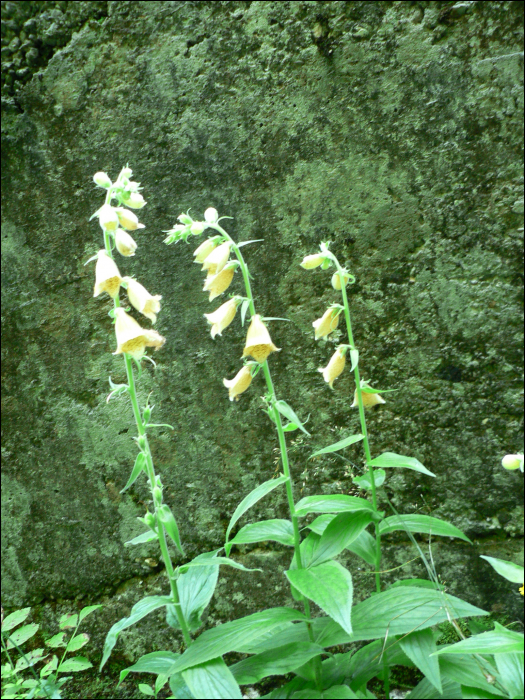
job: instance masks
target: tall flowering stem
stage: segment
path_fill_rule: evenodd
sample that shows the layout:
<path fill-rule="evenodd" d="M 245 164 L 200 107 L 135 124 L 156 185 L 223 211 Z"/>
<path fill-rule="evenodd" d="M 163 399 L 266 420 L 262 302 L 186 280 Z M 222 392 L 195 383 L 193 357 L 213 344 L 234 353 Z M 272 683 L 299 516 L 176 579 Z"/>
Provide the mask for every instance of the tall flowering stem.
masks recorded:
<path fill-rule="evenodd" d="M 165 527 L 159 515 L 159 510 L 162 505 L 162 493 L 158 486 L 159 480 L 156 475 L 150 447 L 147 436 L 147 422 L 143 419 L 138 402 L 132 356 L 124 350 L 123 355 L 125 363 L 128 384 L 127 387 L 138 432 L 137 441 L 145 459 L 145 468 L 151 489 L 155 512 L 155 526 L 158 537 L 161 552 L 170 585 L 171 595 L 176 615 L 186 646 L 192 643 L 188 625 L 182 610 L 175 572 L 168 549 Z M 118 192 L 123 188 L 121 184 L 128 168 L 121 172 L 116 182 L 108 187 L 105 202 L 103 209 L 108 212 L 112 209 L 111 202 L 113 198 L 119 199 Z M 112 260 L 115 238 L 111 233 L 111 229 L 103 226 L 104 221 L 100 214 L 99 219 L 103 229 L 105 251 Z M 119 293 L 113 295 L 114 309 L 121 308 Z M 135 198 L 135 202 L 144 205 L 141 194 L 131 192 Z M 126 212 L 129 221 L 134 222 L 136 218 L 132 212 Z M 135 228 L 141 227 L 141 225 L 132 223 L 130 227 Z M 96 179 L 99 174 L 94 177 L 96 183 L 103 187 Z M 112 216 L 108 214 L 109 221 Z"/>

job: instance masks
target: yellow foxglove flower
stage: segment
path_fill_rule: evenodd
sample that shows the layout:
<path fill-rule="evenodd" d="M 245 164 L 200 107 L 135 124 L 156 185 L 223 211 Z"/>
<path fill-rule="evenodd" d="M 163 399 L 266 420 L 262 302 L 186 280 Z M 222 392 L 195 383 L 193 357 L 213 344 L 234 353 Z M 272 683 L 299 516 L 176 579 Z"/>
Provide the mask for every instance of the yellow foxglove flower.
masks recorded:
<path fill-rule="evenodd" d="M 510 470 L 515 470 L 520 469 L 523 473 L 524 467 L 524 458 L 523 454 L 509 454 L 504 456 L 502 460 L 502 465 L 505 469 Z"/>
<path fill-rule="evenodd" d="M 252 381 L 252 377 L 249 365 L 245 365 L 232 380 L 223 379 L 223 385 L 229 389 L 229 397 L 230 401 L 237 400 L 239 395 L 248 389 Z"/>
<path fill-rule="evenodd" d="M 133 238 L 125 231 L 121 228 L 117 228 L 115 235 L 115 239 L 116 247 L 120 254 L 126 257 L 134 256 L 137 245 Z"/>
<path fill-rule="evenodd" d="M 299 265 L 305 269 L 313 269 L 318 267 L 323 264 L 325 259 L 323 255 L 319 254 L 312 255 L 306 256 Z"/>
<path fill-rule="evenodd" d="M 240 301 L 239 297 L 235 297 L 222 304 L 215 312 L 208 314 L 204 314 L 209 324 L 212 326 L 211 331 L 211 336 L 213 339 L 217 335 L 222 335 L 222 331 L 230 325 L 235 317 L 238 305 Z"/>
<path fill-rule="evenodd" d="M 96 265 L 96 280 L 94 290 L 94 297 L 98 296 L 103 292 L 107 292 L 109 296 L 115 298 L 118 294 L 122 280 L 120 273 L 114 260 L 107 254 L 106 250 L 100 250 L 98 253 L 98 259 Z"/>
<path fill-rule="evenodd" d="M 195 262 L 202 263 L 217 246 L 216 241 L 212 238 L 206 240 L 194 251 L 193 255 L 195 258 Z"/>
<path fill-rule="evenodd" d="M 379 394 L 375 393 L 373 394 L 362 392 L 362 399 L 364 408 L 370 408 L 378 404 L 385 404 L 385 401 Z M 353 403 L 351 407 L 358 407 L 357 389 L 354 394 L 354 399 Z M 363 387 L 365 384 L 363 380 L 361 380 L 361 386 Z"/>
<path fill-rule="evenodd" d="M 122 307 L 115 308 L 116 323 L 115 324 L 115 330 L 117 342 L 117 350 L 112 354 L 119 354 L 126 353 L 140 360 L 144 354 L 146 347 L 153 347 L 157 349 L 163 346 L 165 342 L 165 338 L 155 331 L 151 330 L 143 329 L 136 320 L 126 313 Z"/>
<path fill-rule="evenodd" d="M 325 337 L 337 328 L 339 321 L 339 317 L 340 315 L 337 309 L 329 308 L 320 319 L 318 319 L 312 323 L 315 330 L 315 338 L 316 340 L 322 337 Z"/>
<path fill-rule="evenodd" d="M 127 283 L 127 294 L 130 302 L 136 309 L 154 323 L 156 322 L 156 315 L 160 310 L 160 305 L 161 295 L 152 296 L 139 282 L 130 277 L 126 277 L 122 280 Z"/>
<path fill-rule="evenodd" d="M 341 278 L 338 272 L 333 274 L 331 281 L 332 287 L 336 290 L 341 290 Z M 344 272 L 343 275 L 344 282 L 344 286 L 346 287 L 350 278 L 350 274 Z"/>
<path fill-rule="evenodd" d="M 346 358 L 343 346 L 339 346 L 333 355 L 328 364 L 325 368 L 319 368 L 318 371 L 322 373 L 324 379 L 333 390 L 333 382 L 344 370 L 346 362 Z"/>
<path fill-rule="evenodd" d="M 100 227 L 104 230 L 116 231 L 119 221 L 116 211 L 112 206 L 108 204 L 104 204 L 99 211 L 98 215 Z"/>
<path fill-rule="evenodd" d="M 524 593 L 524 586 L 521 586 L 519 589 L 519 592 L 523 597 Z"/>
<path fill-rule="evenodd" d="M 221 271 L 229 260 L 231 243 L 227 241 L 215 248 L 205 259 L 203 263 L 202 270 L 207 270 L 209 275 L 216 275 Z"/>
<path fill-rule="evenodd" d="M 118 220 L 122 227 L 128 230 L 135 230 L 139 228 L 146 228 L 143 224 L 139 223 L 136 215 L 132 212 L 126 209 L 120 207 L 115 209 L 116 213 L 118 217 Z"/>
<path fill-rule="evenodd" d="M 224 267 L 218 274 L 207 276 L 203 290 L 204 291 L 210 291 L 209 301 L 211 301 L 228 289 L 233 279 L 235 264 L 230 267 Z"/>
<path fill-rule="evenodd" d="M 259 315 L 255 314 L 252 318 L 247 334 L 246 342 L 242 357 L 251 356 L 259 363 L 263 363 L 272 351 L 281 351 L 273 343 L 267 328 L 261 319 Z"/>
<path fill-rule="evenodd" d="M 145 206 L 147 202 L 146 202 L 141 194 L 137 192 L 131 192 L 129 197 L 125 202 L 127 206 L 133 209 L 140 209 Z"/>

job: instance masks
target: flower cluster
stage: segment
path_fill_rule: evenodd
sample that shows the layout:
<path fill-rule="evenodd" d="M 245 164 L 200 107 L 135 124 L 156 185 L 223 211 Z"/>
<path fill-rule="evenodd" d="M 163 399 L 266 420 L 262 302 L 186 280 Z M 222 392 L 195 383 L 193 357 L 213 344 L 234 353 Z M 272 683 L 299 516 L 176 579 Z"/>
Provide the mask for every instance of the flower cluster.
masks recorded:
<path fill-rule="evenodd" d="M 94 297 L 106 292 L 115 301 L 115 329 L 117 344 L 117 349 L 114 354 L 128 354 L 138 360 L 143 357 L 146 347 L 153 347 L 157 349 L 165 343 L 165 339 L 155 330 L 142 328 L 139 323 L 120 306 L 119 295 L 121 285 L 126 289 L 129 301 L 134 308 L 154 323 L 160 310 L 161 295 L 152 295 L 137 281 L 130 276 L 122 277 L 112 255 L 114 248 L 124 257 L 134 256 L 137 244 L 128 232 L 146 228 L 139 221 L 135 213 L 122 205 L 140 210 L 146 203 L 139 191 L 139 183 L 130 180 L 133 171 L 126 167 L 121 172 L 114 184 L 105 172 L 97 172 L 94 177 L 95 184 L 107 190 L 106 202 L 92 217 L 97 216 L 104 235 L 106 247 L 98 251 L 95 275 Z M 112 205 L 112 199 L 117 199 L 117 206 Z"/>

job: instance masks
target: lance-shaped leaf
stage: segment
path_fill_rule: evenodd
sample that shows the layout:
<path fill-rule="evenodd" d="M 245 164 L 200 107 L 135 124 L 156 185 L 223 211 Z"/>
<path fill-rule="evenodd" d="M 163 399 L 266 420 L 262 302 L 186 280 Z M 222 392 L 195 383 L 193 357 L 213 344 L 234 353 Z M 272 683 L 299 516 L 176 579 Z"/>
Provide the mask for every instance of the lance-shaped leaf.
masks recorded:
<path fill-rule="evenodd" d="M 459 529 L 447 522 L 430 516 L 414 514 L 403 514 L 401 515 L 396 515 L 385 518 L 379 525 L 379 530 L 381 535 L 398 530 L 405 531 L 458 538 L 462 539 L 470 543 L 470 539 L 465 535 Z"/>
<path fill-rule="evenodd" d="M 324 653 L 324 649 L 317 645 L 303 641 L 289 644 L 273 648 L 245 659 L 233 665 L 229 668 L 240 685 L 256 683 L 269 675 L 284 675 L 303 665 L 316 656 Z"/>
<path fill-rule="evenodd" d="M 489 562 L 496 572 L 508 580 L 514 583 L 524 583 L 524 567 L 511 562 L 483 555 L 479 556 Z"/>
<path fill-rule="evenodd" d="M 86 617 L 96 610 L 102 607 L 102 605 L 90 605 L 92 606 L 87 606 L 82 609 L 79 614 L 79 623 L 83 621 Z"/>
<path fill-rule="evenodd" d="M 516 698 L 524 697 L 524 655 L 523 651 L 519 653 L 508 653 L 504 654 L 498 653 L 495 657 L 496 664 L 500 675 L 502 684 L 507 688 L 511 697 Z"/>
<path fill-rule="evenodd" d="M 246 496 L 237 507 L 233 515 L 230 520 L 226 534 L 226 542 L 227 542 L 232 529 L 236 523 L 242 516 L 249 509 L 262 498 L 276 488 L 285 482 L 286 482 L 288 477 L 284 476 L 281 476 L 276 479 L 269 480 L 259 485 Z"/>
<path fill-rule="evenodd" d="M 146 458 L 144 452 L 138 452 L 133 469 L 128 481 L 125 486 L 120 492 L 121 493 L 125 492 L 136 480 L 139 476 L 146 468 Z"/>
<path fill-rule="evenodd" d="M 359 477 L 354 477 L 352 480 L 358 487 L 367 490 L 372 490 L 372 485 L 370 475 L 368 472 Z M 374 484 L 376 488 L 380 487 L 383 484 L 386 477 L 386 473 L 384 470 L 377 468 L 373 469 L 374 475 Z"/>
<path fill-rule="evenodd" d="M 288 520 L 278 519 L 273 519 L 251 524 L 244 526 L 225 546 L 227 555 L 234 544 L 242 544 L 253 543 L 270 540 L 279 542 L 290 547 L 294 545 L 294 536 L 292 523 Z"/>
<path fill-rule="evenodd" d="M 124 546 L 128 546 L 141 544 L 152 541 L 158 539 L 157 533 L 150 530 L 140 535 L 139 535 L 131 540 L 124 542 Z"/>
<path fill-rule="evenodd" d="M 217 583 L 219 572 L 219 566 L 211 567 L 204 565 L 217 557 L 218 549 L 211 552 L 207 552 L 199 555 L 193 560 L 193 564 L 203 564 L 199 566 L 193 566 L 188 568 L 185 573 L 181 574 L 177 580 L 177 584 L 182 612 L 191 632 L 196 631 L 202 624 L 201 616 L 212 598 Z M 170 613 L 169 624 L 175 628 L 179 627 L 176 615 Z"/>
<path fill-rule="evenodd" d="M 303 424 L 298 417 L 291 407 L 283 400 L 279 400 L 274 403 L 274 407 L 284 416 L 291 422 L 298 426 L 301 431 L 310 437 L 310 433 L 305 429 Z"/>
<path fill-rule="evenodd" d="M 438 659 L 431 655 L 436 651 L 436 645 L 431 628 L 426 629 L 415 631 L 399 640 L 401 647 L 405 653 L 428 679 L 440 694 L 442 692 L 442 685 Z"/>
<path fill-rule="evenodd" d="M 355 347 L 351 347 L 349 350 L 350 357 L 351 361 L 351 364 L 350 371 L 353 371 L 358 364 L 359 356 L 359 352 Z"/>
<path fill-rule="evenodd" d="M 39 628 L 39 624 L 31 623 L 20 628 L 9 635 L 9 639 L 7 642 L 7 649 L 11 649 L 15 645 L 20 646 L 26 642 L 29 639 L 35 635 Z"/>
<path fill-rule="evenodd" d="M 188 687 L 195 698 L 204 698 L 212 700 L 225 698 L 240 699 L 243 697 L 237 682 L 229 669 L 224 662 L 222 658 L 215 658 L 205 663 L 191 667 L 182 672 L 182 676 Z"/>
<path fill-rule="evenodd" d="M 495 630 L 486 632 L 475 635 L 451 645 L 439 649 L 434 652 L 436 654 L 480 654 L 523 653 L 524 649 L 524 635 L 504 627 L 495 621 Z"/>
<path fill-rule="evenodd" d="M 136 663 L 120 672 L 119 683 L 122 683 L 130 672 L 162 674 L 166 675 L 169 669 L 178 658 L 180 658 L 180 654 L 168 651 L 159 651 L 146 654 L 139 658 Z"/>
<path fill-rule="evenodd" d="M 85 670 L 92 667 L 92 665 L 88 659 L 80 656 L 68 659 L 67 659 L 57 667 L 58 672 L 62 673 L 69 672 L 77 672 Z"/>
<path fill-rule="evenodd" d="M 12 629 L 26 620 L 32 609 L 28 607 L 23 609 L 18 610 L 6 616 L 3 620 L 1 626 L 2 632 L 6 632 Z"/>
<path fill-rule="evenodd" d="M 329 523 L 322 534 L 308 553 L 303 559 L 303 567 L 308 568 L 315 567 L 324 562 L 336 556 L 355 541 L 371 521 L 372 513 L 365 511 L 359 512 L 345 512 L 335 516 L 333 520 Z M 312 537 L 311 535 L 301 544 L 301 549 L 304 543 Z"/>
<path fill-rule="evenodd" d="M 319 455 L 334 452 L 345 448 L 363 439 L 365 437 L 361 434 L 355 434 L 315 452 L 308 458 L 310 459 Z"/>
<path fill-rule="evenodd" d="M 406 468 L 434 477 L 435 475 L 424 467 L 424 465 L 415 458 L 405 456 L 396 454 L 397 453 L 386 452 L 371 461 L 370 464 L 373 466 L 385 468 Z"/>
<path fill-rule="evenodd" d="M 493 684 L 489 683 L 483 673 L 477 660 L 473 657 L 466 655 L 457 656 L 452 654 L 438 657 L 442 677 L 447 677 L 461 685 L 479 689 L 500 696 L 506 697 L 506 693 Z"/>
<path fill-rule="evenodd" d="M 292 585 L 301 593 L 314 602 L 349 634 L 352 634 L 351 614 L 353 591 L 352 579 L 350 573 L 336 561 L 330 561 L 309 569 L 298 569 L 286 571 L 286 575 Z"/>
<path fill-rule="evenodd" d="M 373 510 L 373 505 L 365 499 L 341 494 L 305 497 L 296 504 L 295 510 L 298 517 L 302 517 L 310 513 L 336 513 L 350 511 L 369 511 Z"/>

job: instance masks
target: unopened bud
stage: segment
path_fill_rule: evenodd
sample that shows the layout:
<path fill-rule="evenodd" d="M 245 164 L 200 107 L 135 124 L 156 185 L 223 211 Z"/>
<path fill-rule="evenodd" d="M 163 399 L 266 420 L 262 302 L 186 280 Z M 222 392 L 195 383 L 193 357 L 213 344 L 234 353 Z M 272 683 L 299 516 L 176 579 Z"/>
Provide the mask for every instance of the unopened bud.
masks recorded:
<path fill-rule="evenodd" d="M 157 485 L 153 490 L 153 495 L 155 503 L 160 506 L 162 503 L 162 491 Z"/>
<path fill-rule="evenodd" d="M 313 269 L 323 264 L 325 259 L 323 255 L 319 254 L 312 255 L 306 256 L 299 265 L 305 269 Z"/>
<path fill-rule="evenodd" d="M 122 227 L 129 230 L 135 230 L 139 228 L 145 228 L 144 224 L 140 224 L 136 215 L 132 212 L 126 209 L 120 207 L 115 209 L 118 219 Z"/>
<path fill-rule="evenodd" d="M 127 257 L 134 256 L 137 245 L 133 238 L 125 231 L 119 227 L 115 234 L 115 241 L 117 249 L 121 255 Z"/>
<path fill-rule="evenodd" d="M 204 231 L 206 227 L 204 223 L 202 222 L 196 221 L 191 224 L 190 230 L 193 235 L 201 235 Z"/>
<path fill-rule="evenodd" d="M 121 171 L 121 178 L 127 178 L 129 179 L 132 175 L 132 171 L 128 166 Z"/>
<path fill-rule="evenodd" d="M 187 214 L 182 214 L 178 216 L 178 220 L 182 223 L 186 225 L 190 225 L 193 223 L 193 219 Z"/>
<path fill-rule="evenodd" d="M 144 518 L 145 523 L 153 530 L 155 529 L 157 525 L 157 521 L 155 516 L 151 513 L 147 512 Z"/>
<path fill-rule="evenodd" d="M 101 171 L 96 173 L 93 177 L 94 182 L 99 186 L 107 190 L 112 184 L 112 183 L 108 175 L 104 172 Z"/>
<path fill-rule="evenodd" d="M 214 224 L 217 223 L 219 216 L 217 210 L 211 207 L 204 212 L 205 221 L 210 224 Z"/>
<path fill-rule="evenodd" d="M 520 454 L 509 454 L 504 456 L 502 460 L 502 465 L 505 469 L 510 470 L 514 470 L 521 469 L 522 472 L 523 470 L 524 457 Z"/>
<path fill-rule="evenodd" d="M 144 408 L 143 413 L 143 420 L 146 425 L 148 423 L 151 416 L 151 407 L 148 406 Z"/>
<path fill-rule="evenodd" d="M 146 446 L 146 440 L 145 436 L 142 435 L 137 438 L 137 443 L 141 449 L 144 449 Z"/>
<path fill-rule="evenodd" d="M 128 198 L 125 202 L 127 206 L 131 207 L 133 209 L 140 209 L 145 206 L 146 202 L 141 194 L 137 192 L 131 192 Z"/>

